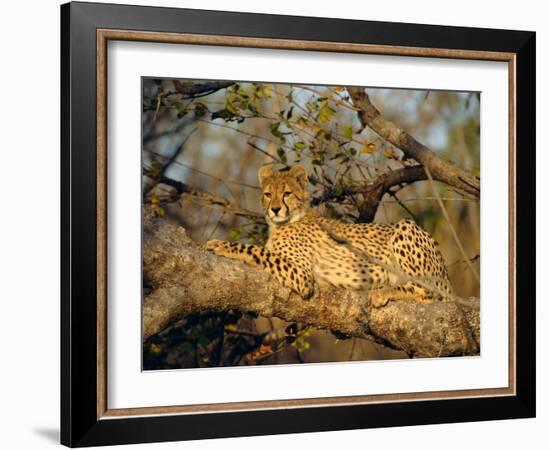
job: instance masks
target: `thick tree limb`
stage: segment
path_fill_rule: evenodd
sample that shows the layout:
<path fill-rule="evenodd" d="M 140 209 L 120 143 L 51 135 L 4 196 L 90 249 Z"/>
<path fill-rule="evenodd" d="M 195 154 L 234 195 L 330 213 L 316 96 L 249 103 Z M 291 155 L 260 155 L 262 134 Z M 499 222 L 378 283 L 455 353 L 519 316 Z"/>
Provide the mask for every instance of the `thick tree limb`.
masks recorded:
<path fill-rule="evenodd" d="M 349 87 L 348 91 L 356 107 L 360 109 L 358 116 L 363 125 L 367 126 L 387 141 L 403 151 L 407 158 L 412 158 L 429 169 L 434 179 L 438 180 L 479 198 L 480 194 L 480 178 L 441 158 L 434 152 L 391 122 L 385 119 L 371 102 L 364 88 L 354 87 Z"/>
<path fill-rule="evenodd" d="M 312 300 L 306 301 L 282 286 L 267 273 L 233 260 L 221 258 L 207 252 L 190 240 L 184 229 L 164 219 L 159 219 L 146 210 L 144 217 L 143 258 L 144 277 L 154 288 L 143 300 L 143 327 L 145 339 L 159 332 L 172 322 L 189 314 L 210 310 L 221 311 L 232 309 L 251 311 L 266 317 L 278 317 L 288 321 L 298 322 L 348 335 L 373 339 L 416 356 L 427 356 L 470 355 L 479 353 L 479 308 L 472 303 L 472 308 L 460 307 L 453 303 L 436 303 L 429 305 L 421 305 L 409 302 L 389 302 L 387 306 L 380 308 L 371 308 L 365 297 L 351 291 L 339 290 L 324 290 Z"/>
<path fill-rule="evenodd" d="M 416 181 L 426 180 L 427 176 L 423 166 L 418 165 L 416 166 L 410 166 L 388 172 L 380 176 L 372 183 L 363 188 L 357 189 L 356 192 L 362 193 L 364 198 L 363 202 L 359 205 L 359 220 L 362 222 L 370 222 L 374 220 L 379 204 L 383 196 L 393 188 L 397 186 L 400 187 Z"/>

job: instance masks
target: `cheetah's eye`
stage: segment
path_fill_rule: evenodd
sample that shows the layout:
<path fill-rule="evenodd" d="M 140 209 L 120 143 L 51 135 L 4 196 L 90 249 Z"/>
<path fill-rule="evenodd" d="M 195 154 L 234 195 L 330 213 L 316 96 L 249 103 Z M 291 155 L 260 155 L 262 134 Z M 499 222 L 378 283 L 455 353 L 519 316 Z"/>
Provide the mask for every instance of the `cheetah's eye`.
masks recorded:
<path fill-rule="evenodd" d="M 286 197 L 292 194 L 292 192 L 287 192 L 289 191 L 285 192 L 284 192 L 283 196 Z"/>
<path fill-rule="evenodd" d="M 271 198 L 272 195 L 270 194 L 272 193 L 266 192 L 265 191 L 264 196 L 267 198 Z"/>

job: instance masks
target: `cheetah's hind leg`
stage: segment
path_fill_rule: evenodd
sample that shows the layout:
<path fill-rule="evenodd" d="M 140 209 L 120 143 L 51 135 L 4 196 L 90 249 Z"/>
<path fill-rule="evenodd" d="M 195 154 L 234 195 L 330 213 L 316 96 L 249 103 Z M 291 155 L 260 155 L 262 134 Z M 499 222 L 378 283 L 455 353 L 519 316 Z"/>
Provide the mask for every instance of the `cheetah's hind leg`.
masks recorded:
<path fill-rule="evenodd" d="M 414 284 L 409 282 L 401 286 L 396 286 L 373 289 L 369 292 L 369 299 L 372 306 L 378 308 L 385 306 L 391 301 L 410 301 L 422 304 L 429 304 L 433 303 L 433 299 L 427 290 Z"/>

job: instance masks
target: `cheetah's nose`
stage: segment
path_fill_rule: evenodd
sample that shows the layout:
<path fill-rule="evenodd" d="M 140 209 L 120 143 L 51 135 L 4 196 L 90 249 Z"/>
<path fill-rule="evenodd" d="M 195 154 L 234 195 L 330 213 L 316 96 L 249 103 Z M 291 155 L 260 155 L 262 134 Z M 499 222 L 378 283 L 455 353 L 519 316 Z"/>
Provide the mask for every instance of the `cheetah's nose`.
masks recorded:
<path fill-rule="evenodd" d="M 278 215 L 278 213 L 281 209 L 281 207 L 272 207 L 271 209 L 275 215 Z"/>

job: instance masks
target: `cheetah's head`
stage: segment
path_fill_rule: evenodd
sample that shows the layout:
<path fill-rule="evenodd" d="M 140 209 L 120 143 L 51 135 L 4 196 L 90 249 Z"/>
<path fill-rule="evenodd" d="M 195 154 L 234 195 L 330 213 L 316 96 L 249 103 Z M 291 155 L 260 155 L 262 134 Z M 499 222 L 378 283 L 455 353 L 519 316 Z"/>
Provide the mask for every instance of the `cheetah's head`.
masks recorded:
<path fill-rule="evenodd" d="M 269 225 L 278 226 L 298 221 L 305 215 L 309 207 L 308 177 L 306 169 L 300 165 L 295 165 L 287 171 L 281 172 L 274 172 L 270 166 L 261 167 L 258 172 L 259 181 L 262 194 L 261 200 L 266 219 Z"/>

